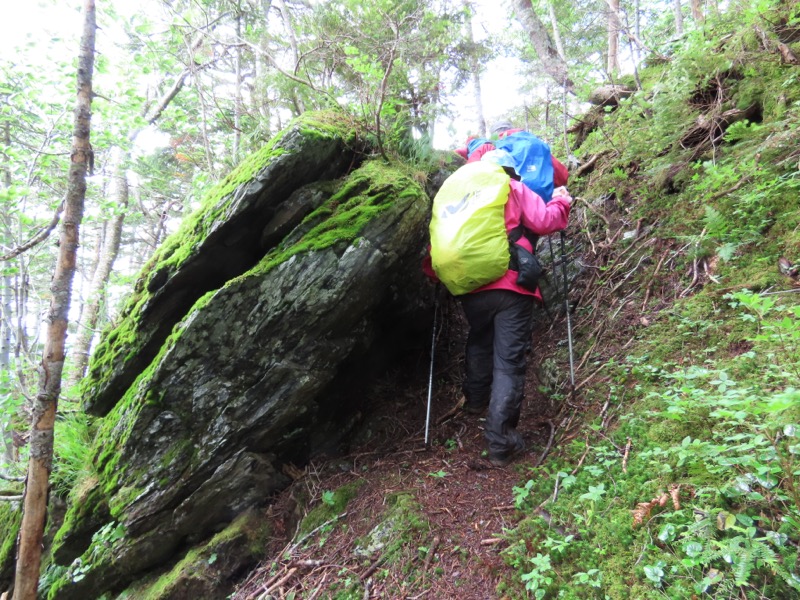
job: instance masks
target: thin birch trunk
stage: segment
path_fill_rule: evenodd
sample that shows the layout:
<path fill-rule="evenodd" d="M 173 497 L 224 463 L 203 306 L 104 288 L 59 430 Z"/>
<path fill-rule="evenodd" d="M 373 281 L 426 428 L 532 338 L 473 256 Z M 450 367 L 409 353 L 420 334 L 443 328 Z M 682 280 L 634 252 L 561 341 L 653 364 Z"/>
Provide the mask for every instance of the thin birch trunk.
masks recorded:
<path fill-rule="evenodd" d="M 261 6 L 264 23 L 264 31 L 259 42 L 259 51 L 255 53 L 255 70 L 256 74 L 253 94 L 251 94 L 253 105 L 253 112 L 260 115 L 261 119 L 266 123 L 266 128 L 269 129 L 269 122 L 270 114 L 268 90 L 265 83 L 269 69 L 270 64 L 266 56 L 269 50 L 269 36 L 268 32 L 269 14 L 272 4 L 271 0 L 262 0 Z"/>
<path fill-rule="evenodd" d="M 51 287 L 52 294 L 48 320 L 48 335 L 39 372 L 39 386 L 32 410 L 30 437 L 30 455 L 24 501 L 24 512 L 21 526 L 15 578 L 14 600 L 35 600 L 39 578 L 43 535 L 47 509 L 49 476 L 52 468 L 54 428 L 63 370 L 70 298 L 86 192 L 86 175 L 93 167 L 93 153 L 90 143 L 91 111 L 96 24 L 94 0 L 84 0 L 84 19 L 77 73 L 78 89 L 75 113 L 72 149 L 65 209 L 61 227 L 59 254 Z"/>
<path fill-rule="evenodd" d="M 232 150 L 233 163 L 238 165 L 241 142 L 241 127 L 242 103 L 242 51 L 241 47 L 238 43 L 235 50 L 235 84 L 234 117 L 233 148 Z M 241 25 L 242 15 L 240 11 L 236 17 L 236 36 L 238 40 L 241 36 Z"/>
<path fill-rule="evenodd" d="M 276 0 L 276 5 L 281 15 L 288 40 L 289 41 L 292 54 L 292 74 L 296 75 L 299 67 L 300 58 L 294 26 L 289 12 L 283 0 Z M 293 88 L 291 95 L 292 102 L 298 114 L 305 112 L 305 107 L 301 98 L 297 94 Z"/>
<path fill-rule="evenodd" d="M 548 0 L 547 4 L 554 40 L 560 59 L 566 63 L 566 55 L 559 29 L 554 6 L 552 0 Z"/>
<path fill-rule="evenodd" d="M 7 271 L 0 280 L 0 372 L 8 378 L 7 385 L 11 386 L 11 353 L 13 318 L 13 277 Z M 9 421 L 4 418 L 0 422 L 0 442 L 2 446 L 2 461 L 8 465 L 15 461 L 13 443 Z M 2 253 L 13 245 L 11 232 L 6 224 L 6 219 L 3 219 L 2 238 Z M 7 163 L 3 167 L 3 183 L 7 189 L 11 187 L 12 183 L 11 173 Z M 6 147 L 10 147 L 11 143 L 10 132 L 10 125 L 7 121 L 3 128 L 3 140 Z"/>
<path fill-rule="evenodd" d="M 682 5 L 681 0 L 674 0 L 673 4 L 673 8 L 675 20 L 676 34 L 680 36 L 684 33 L 683 17 L 682 12 Z"/>
<path fill-rule="evenodd" d="M 122 231 L 128 205 L 128 183 L 125 170 L 127 154 L 118 148 L 114 149 L 112 184 L 112 199 L 117 211 L 107 223 L 106 232 L 88 290 L 87 299 L 78 324 L 76 338 L 72 346 L 70 355 L 73 365 L 68 382 L 68 387 L 77 384 L 84 376 L 88 363 L 89 353 L 99 317 L 101 306 L 105 299 L 108 280 L 119 252 Z"/>
<path fill-rule="evenodd" d="M 619 57 L 619 44 L 620 22 L 618 14 L 620 6 L 619 0 L 609 0 L 608 29 L 608 54 L 607 69 L 609 74 L 613 76 L 617 74 L 620 70 Z"/>
<path fill-rule="evenodd" d="M 486 135 L 486 122 L 483 110 L 482 101 L 482 94 L 480 76 L 480 65 L 474 57 L 470 57 L 470 66 L 472 73 L 473 88 L 476 111 L 476 116 L 477 134 L 482 137 Z M 474 45 L 473 20 L 472 18 L 473 10 L 469 0 L 463 0 L 463 7 L 468 11 L 468 16 L 466 32 L 468 41 L 471 47 Z"/>

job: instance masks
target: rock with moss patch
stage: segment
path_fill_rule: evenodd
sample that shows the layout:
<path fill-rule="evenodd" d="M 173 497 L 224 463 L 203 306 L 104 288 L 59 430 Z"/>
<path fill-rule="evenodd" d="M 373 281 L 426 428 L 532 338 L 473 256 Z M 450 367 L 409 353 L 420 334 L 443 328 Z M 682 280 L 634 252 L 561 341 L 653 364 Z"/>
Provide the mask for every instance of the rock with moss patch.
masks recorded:
<path fill-rule="evenodd" d="M 332 113 L 309 113 L 294 122 L 261 150 L 248 158 L 204 197 L 202 209 L 187 218 L 177 232 L 168 238 L 148 262 L 121 314 L 119 324 L 106 333 L 91 358 L 88 377 L 84 381 L 81 395 L 86 411 L 99 415 L 106 415 L 157 353 L 167 335 L 200 297 L 246 271 L 256 264 L 321 201 L 322 195 L 298 192 L 308 184 L 338 177 L 358 159 L 355 133 L 347 119 Z"/>
<path fill-rule="evenodd" d="M 97 389 L 94 398 L 109 397 L 112 410 L 100 420 L 93 458 L 97 481 L 90 505 L 71 506 L 55 552 L 64 566 L 81 554 L 79 579 L 69 575 L 52 590 L 57 599 L 97 597 L 106 592 L 115 592 L 223 529 L 238 515 L 265 502 L 290 481 L 282 466 L 301 463 L 334 446 L 345 436 L 358 410 L 358 385 L 374 369 L 385 368 L 394 351 L 409 339 L 423 341 L 427 323 L 422 317 L 420 256 L 425 244 L 430 201 L 423 188 L 403 170 L 372 160 L 341 178 L 310 182 L 288 195 L 241 243 L 270 239 L 260 259 L 239 262 L 236 270 L 225 271 L 225 283 L 198 296 L 185 311 L 168 298 L 192 279 L 182 272 L 227 259 L 238 251 L 235 230 L 222 221 L 207 229 L 224 233 L 214 245 L 189 236 L 190 251 L 174 250 L 188 258 L 167 268 L 168 276 L 156 286 L 151 275 L 144 276 L 136 294 L 153 287 L 136 314 L 130 303 L 126 318 L 138 324 L 127 331 L 151 341 L 120 343 L 124 336 L 108 333 L 118 357 L 159 341 L 155 356 L 119 362 L 117 368 L 129 373 L 93 388 L 94 373 L 85 389 Z M 175 321 L 167 337 L 145 324 L 156 313 L 164 315 L 168 304 Z M 268 194 L 272 177 L 291 178 L 288 173 L 255 169 L 259 197 Z M 110 526 L 124 534 L 110 543 L 96 532 L 97 522 L 79 515 L 107 515 L 100 532 Z M 244 224 L 235 207 L 246 194 L 236 192 L 227 211 L 238 225 Z M 205 211 L 220 215 L 220 203 L 211 203 Z M 220 217 L 193 217 L 193 223 L 208 223 Z M 118 398 L 111 392 L 132 379 Z M 228 249 L 219 256 L 220 244 Z"/>

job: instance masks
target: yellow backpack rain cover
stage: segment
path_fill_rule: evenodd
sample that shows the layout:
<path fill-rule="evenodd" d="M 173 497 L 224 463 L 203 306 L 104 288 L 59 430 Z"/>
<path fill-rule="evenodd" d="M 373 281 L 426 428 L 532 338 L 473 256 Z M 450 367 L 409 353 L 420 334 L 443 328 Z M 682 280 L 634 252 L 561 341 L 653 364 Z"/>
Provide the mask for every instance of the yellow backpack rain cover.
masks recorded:
<path fill-rule="evenodd" d="M 434 198 L 430 228 L 432 267 L 439 279 L 453 295 L 466 294 L 503 276 L 509 265 L 509 242 L 506 230 L 504 212 L 510 189 L 510 178 L 501 166 L 487 162 L 474 162 L 462 166 L 446 180 Z"/>

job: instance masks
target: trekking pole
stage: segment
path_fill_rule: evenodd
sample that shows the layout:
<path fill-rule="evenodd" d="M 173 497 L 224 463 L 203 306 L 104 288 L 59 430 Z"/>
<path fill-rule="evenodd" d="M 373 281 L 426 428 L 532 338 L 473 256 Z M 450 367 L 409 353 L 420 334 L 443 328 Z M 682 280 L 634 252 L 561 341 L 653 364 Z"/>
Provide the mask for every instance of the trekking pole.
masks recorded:
<path fill-rule="evenodd" d="M 574 401 L 575 387 L 574 360 L 573 353 L 573 345 L 571 325 L 570 308 L 568 298 L 568 289 L 565 247 L 565 233 L 563 229 L 560 232 L 562 263 L 562 269 L 564 281 L 564 297 L 567 321 L 568 343 L 570 367 L 571 396 Z M 571 155 L 568 137 L 567 124 L 567 77 L 565 73 L 563 84 L 563 117 L 564 141 L 568 159 Z"/>
<path fill-rule="evenodd" d="M 429 430 L 431 410 L 434 364 L 434 356 L 438 307 L 439 299 L 438 288 L 437 290 L 434 306 L 433 331 L 432 336 L 430 369 L 426 416 L 424 442 L 425 446 L 428 447 L 429 441 Z"/>
<path fill-rule="evenodd" d="M 556 266 L 554 253 L 552 243 L 552 238 L 549 234 L 548 237 L 548 242 L 552 265 L 552 271 L 554 275 L 554 279 L 555 278 L 556 270 Z"/>
<path fill-rule="evenodd" d="M 561 246 L 562 268 L 564 283 L 564 296 L 567 324 L 570 371 L 571 394 L 574 398 L 575 386 L 574 364 L 573 351 L 573 345 L 571 325 L 570 310 L 568 298 L 567 268 L 566 264 L 565 241 L 565 233 L 562 229 L 560 233 Z"/>

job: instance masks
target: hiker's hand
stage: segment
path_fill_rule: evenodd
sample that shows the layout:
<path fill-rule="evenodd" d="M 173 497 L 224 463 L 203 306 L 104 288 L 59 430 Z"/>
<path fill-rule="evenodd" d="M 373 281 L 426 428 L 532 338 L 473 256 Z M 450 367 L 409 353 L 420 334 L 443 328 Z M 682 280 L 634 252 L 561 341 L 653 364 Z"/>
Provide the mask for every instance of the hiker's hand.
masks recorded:
<path fill-rule="evenodd" d="M 563 198 L 571 201 L 572 199 L 566 187 L 562 186 L 557 188 L 553 192 L 553 198 Z"/>

